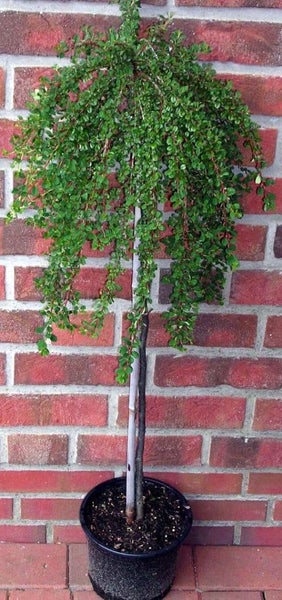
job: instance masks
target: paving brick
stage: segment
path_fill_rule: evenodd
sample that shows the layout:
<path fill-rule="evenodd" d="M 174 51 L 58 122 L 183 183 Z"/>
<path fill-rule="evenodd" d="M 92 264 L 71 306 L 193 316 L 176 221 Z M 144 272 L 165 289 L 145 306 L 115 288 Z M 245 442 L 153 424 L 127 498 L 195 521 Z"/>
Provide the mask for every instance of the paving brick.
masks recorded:
<path fill-rule="evenodd" d="M 76 591 L 78 592 L 74 592 L 72 597 L 73 599 L 74 600 L 100 600 L 101 597 L 93 591 Z"/>
<path fill-rule="evenodd" d="M 173 590 L 194 590 L 195 586 L 194 572 L 193 568 L 192 551 L 191 547 L 185 546 L 181 546 L 178 555 L 177 559 L 176 576 L 173 586 Z"/>
<path fill-rule="evenodd" d="M 0 591 L 0 600 L 7 600 L 7 595 L 6 591 Z"/>
<path fill-rule="evenodd" d="M 207 592 L 202 594 L 201 600 L 262 600 L 261 592 L 257 591 L 237 591 L 229 592 L 224 591 L 222 592 Z"/>
<path fill-rule="evenodd" d="M 264 592 L 264 600 L 281 600 L 282 596 L 282 592 L 281 590 L 279 591 L 268 591 Z"/>
<path fill-rule="evenodd" d="M 248 547 L 198 547 L 195 552 L 196 560 L 196 564 L 199 586 L 203 591 L 214 590 L 212 591 L 222 590 L 226 591 L 241 590 L 257 591 L 259 585 L 261 589 L 275 590 L 282 589 L 282 574 L 281 570 L 282 552 L 282 548 L 258 547 L 246 548 Z"/>
<path fill-rule="evenodd" d="M 18 589 L 33 588 L 33 589 L 52 588 L 52 590 L 64 589 L 66 586 L 66 561 L 67 557 L 65 545 L 31 544 L 0 544 L 0 588 Z"/>
<path fill-rule="evenodd" d="M 87 544 L 71 544 L 69 547 L 69 585 L 70 589 L 75 590 L 79 589 L 84 590 L 91 590 L 92 588 L 90 582 L 88 578 L 88 553 Z"/>
<path fill-rule="evenodd" d="M 36 589 L 32 590 L 28 589 L 26 590 L 14 590 L 10 592 L 9 596 L 9 600 L 43 600 L 42 589 Z M 62 590 L 56 590 L 55 595 L 53 589 L 51 590 L 44 590 L 44 600 L 70 600 L 71 596 L 69 590 L 66 589 Z M 0 600 L 2 600 L 1 595 Z"/>

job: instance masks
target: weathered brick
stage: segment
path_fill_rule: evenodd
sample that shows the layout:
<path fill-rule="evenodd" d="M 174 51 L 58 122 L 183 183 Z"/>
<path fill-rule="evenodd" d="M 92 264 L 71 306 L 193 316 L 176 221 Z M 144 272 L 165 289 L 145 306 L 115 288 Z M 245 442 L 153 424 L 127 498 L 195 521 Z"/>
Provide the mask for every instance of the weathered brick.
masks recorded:
<path fill-rule="evenodd" d="M 15 267 L 14 271 L 15 281 L 15 299 L 25 301 L 37 301 L 41 299 L 41 296 L 35 286 L 34 279 L 40 277 L 42 274 L 42 269 L 39 267 Z"/>
<path fill-rule="evenodd" d="M 37 521 L 35 520 L 57 520 L 61 521 L 68 520 L 77 520 L 81 501 L 77 499 L 67 498 L 23 498 L 21 501 L 21 518 Z"/>
<path fill-rule="evenodd" d="M 25 219 L 18 219 L 9 224 L 5 224 L 3 219 L 0 220 L 0 255 L 39 255 L 47 251 L 50 243 L 44 240 L 39 229 L 27 225 Z"/>
<path fill-rule="evenodd" d="M 8 456 L 10 464 L 41 465 L 53 465 L 66 464 L 67 460 L 68 443 L 68 439 L 66 435 L 35 435 L 15 434 L 8 436 Z"/>
<path fill-rule="evenodd" d="M 93 471 L 84 471 L 34 470 L 30 471 L 26 470 L 8 470 L 4 471 L 0 471 L 0 487 L 2 492 L 15 493 L 28 493 L 41 492 L 46 493 L 46 490 L 58 494 L 75 492 L 80 493 L 86 492 L 97 484 L 106 479 L 113 477 L 113 472 L 109 470 L 105 471 L 100 470 L 97 472 Z"/>
<path fill-rule="evenodd" d="M 11 525 L 13 524 L 5 525 L 7 524 L 0 525 L 0 531 L 1 541 L 7 543 L 12 543 L 16 544 L 23 543 L 31 544 L 32 543 L 37 544 L 46 542 L 46 531 L 44 525 L 23 525 L 18 523 Z"/>
<path fill-rule="evenodd" d="M 264 342 L 264 346 L 268 348 L 282 348 L 282 333 L 281 329 L 282 323 L 282 316 L 277 315 L 273 315 L 269 317 L 268 316 L 266 329 Z"/>
<path fill-rule="evenodd" d="M 264 472 L 266 473 L 250 473 L 249 480 L 248 493 L 258 495 L 278 495 L 282 494 L 282 480 L 281 473 L 276 473 L 268 472 L 270 473 Z"/>
<path fill-rule="evenodd" d="M 280 0 L 176 0 L 176 5 L 181 6 L 192 6 L 215 7 L 234 8 L 239 7 L 270 8 L 281 8 L 281 4 Z"/>
<path fill-rule="evenodd" d="M 18 127 L 15 121 L 10 120 L 6 119 L 0 119 L 0 158 L 5 157 L 5 152 L 11 153 L 12 149 L 11 138 L 14 134 L 18 132 Z"/>
<path fill-rule="evenodd" d="M 274 249 L 274 254 L 275 258 L 282 258 L 282 226 L 280 225 L 278 225 L 276 229 L 275 239 L 274 242 L 274 246 L 273 251 Z"/>
<path fill-rule="evenodd" d="M 4 68 L 0 68 L 0 108 L 4 108 L 5 92 L 5 73 L 3 69 Z"/>
<path fill-rule="evenodd" d="M 36 395 L 25 394 L 21 395 L 16 395 L 0 394 L 0 427 L 10 426 L 14 427 L 23 426 L 46 426 L 50 425 L 65 426 L 106 426 L 108 413 L 108 401 L 106 395 L 96 394 L 86 395 L 82 394 Z"/>
<path fill-rule="evenodd" d="M 67 330 L 62 330 L 55 326 L 53 328 L 53 332 L 57 338 L 56 345 L 71 346 L 101 346 L 108 347 L 113 345 L 114 341 L 114 335 L 115 317 L 113 313 L 106 315 L 104 322 L 104 326 L 97 337 L 82 334 L 77 330 L 70 332 Z M 73 318 L 71 322 L 79 326 L 80 326 L 83 320 L 89 318 L 89 314 L 84 312 L 81 316 Z"/>
<path fill-rule="evenodd" d="M 199 42 L 206 42 L 212 50 L 207 59 L 213 61 L 260 65 L 270 65 L 272 66 L 281 64 L 281 53 L 280 40 L 282 26 L 278 23 L 225 21 L 225 22 L 206 20 L 181 20 L 176 18 L 174 21 L 174 28 L 182 30 L 185 34 L 188 43 Z"/>
<path fill-rule="evenodd" d="M 235 75 L 231 73 L 220 77 L 222 79 L 231 80 L 236 90 L 240 91 L 244 102 L 246 103 L 253 114 L 262 114 L 276 116 L 282 116 L 282 78 L 280 77 L 248 75 Z"/>
<path fill-rule="evenodd" d="M 0 207 L 2 208 L 4 207 L 5 199 L 5 176 L 4 171 L 0 171 Z"/>
<path fill-rule="evenodd" d="M 80 291 L 82 298 L 89 299 L 97 298 L 101 289 L 106 281 L 107 270 L 103 268 L 97 268 L 83 267 L 80 272 L 75 281 L 75 287 Z M 127 268 L 124 273 L 116 280 L 122 289 L 115 295 L 120 298 L 129 299 L 131 298 L 131 271 Z"/>
<path fill-rule="evenodd" d="M 245 546 L 276 546 L 281 546 L 282 531 L 282 527 L 261 527 L 255 526 L 257 527 L 242 527 L 240 543 Z"/>
<path fill-rule="evenodd" d="M 195 473 L 189 472 L 166 472 L 168 471 L 158 472 L 154 472 L 151 476 L 158 478 L 174 486 L 185 494 L 202 495 L 209 495 L 213 496 L 222 494 L 227 495 L 236 495 L 241 493 L 242 489 L 242 474 L 239 472 L 218 473 L 210 472 L 206 473 L 200 472 Z"/>
<path fill-rule="evenodd" d="M 35 329 L 41 325 L 42 325 L 42 319 L 38 312 L 27 310 L 16 310 L 8 311 L 0 310 L 0 343 L 30 343 L 35 342 L 38 338 Z"/>
<path fill-rule="evenodd" d="M 236 243 L 236 254 L 239 260 L 258 261 L 264 259 L 266 241 L 267 229 L 265 226 L 252 225 L 244 224 L 238 224 L 236 227 L 237 234 Z"/>
<path fill-rule="evenodd" d="M 257 389 L 261 388 L 274 389 L 279 389 L 282 384 L 282 360 L 274 358 L 264 358 L 256 359 L 244 358 L 240 359 L 232 358 L 206 358 L 191 356 L 169 356 L 157 356 L 156 360 L 155 375 L 155 384 L 163 387 L 199 386 L 206 387 L 222 385 L 231 385 L 238 388 L 252 388 Z"/>
<path fill-rule="evenodd" d="M 23 109 L 26 107 L 26 103 L 31 99 L 31 92 L 38 88 L 40 81 L 40 77 L 51 77 L 53 72 L 51 68 L 31 67 L 19 67 L 15 68 L 14 77 L 14 107 L 18 109 Z"/>
<path fill-rule="evenodd" d="M 6 519 L 11 519 L 13 514 L 13 502 L 11 498 L 1 498 L 0 501 L 0 518 L 1 520 Z"/>
<path fill-rule="evenodd" d="M 201 526 L 194 524 L 188 538 L 189 542 L 192 546 L 199 546 L 203 545 L 214 546 L 218 546 L 232 545 L 234 538 L 234 527 L 225 525 L 226 526 Z"/>
<path fill-rule="evenodd" d="M 211 313 L 209 314 L 200 314 L 196 322 L 194 334 L 193 343 L 200 346 L 231 347 L 253 347 L 256 339 L 257 319 L 256 315 L 218 314 Z"/>
<path fill-rule="evenodd" d="M 255 304 L 258 305 L 282 305 L 282 275 L 281 271 L 270 270 L 266 271 L 260 270 L 256 271 L 244 270 L 239 270 L 233 274 L 232 277 L 230 299 L 230 304 L 251 305 Z"/>
<path fill-rule="evenodd" d="M 271 467 L 273 468 L 282 466 L 282 441 L 275 439 L 243 438 L 231 438 L 217 437 L 212 440 L 210 456 L 210 465 L 215 467 L 234 468 L 262 468 Z"/>
<path fill-rule="evenodd" d="M 44 594 L 44 600 L 54 600 L 54 596 L 58 600 L 71 600 L 70 591 L 66 589 L 57 589 L 54 593 L 54 589 L 44 589 L 44 592 L 43 592 L 41 588 L 33 589 L 27 588 L 29 589 L 25 589 L 13 590 L 9 591 L 9 600 L 40 600 Z M 95 598 L 92 599 L 95 600 Z"/>
<path fill-rule="evenodd" d="M 270 399 L 257 399 L 256 403 L 254 419 L 253 425 L 253 429 L 258 431 L 277 430 L 281 430 L 282 416 L 282 400 L 268 398 Z"/>
<path fill-rule="evenodd" d="M 224 521 L 228 522 L 239 521 L 264 521 L 266 515 L 267 503 L 263 501 L 237 500 L 195 500 L 193 502 L 193 516 L 196 521 Z"/>
<path fill-rule="evenodd" d="M 99 15 L 65 14 L 39 13 L 18 12 L 5 12 L 1 13 L 0 32 L 0 53 L 16 55 L 56 55 L 55 47 L 63 39 L 68 40 L 73 37 L 84 24 L 92 25 L 96 31 L 106 31 L 111 26 L 117 25 L 119 20 L 115 17 Z"/>
<path fill-rule="evenodd" d="M 55 598 L 57 589 L 66 589 L 66 568 L 67 550 L 64 545 L 47 544 L 0 544 L 0 588 L 5 589 L 11 588 L 18 589 L 31 588 L 36 589 L 40 588 L 42 593 L 42 597 L 44 597 L 45 589 L 50 587 L 50 583 Z"/>
<path fill-rule="evenodd" d="M 277 521 L 282 521 L 282 500 L 277 500 L 274 506 L 273 519 Z"/>
<path fill-rule="evenodd" d="M 54 543 L 63 544 L 61 543 L 70 544 L 85 544 L 85 535 L 80 525 L 56 525 L 56 523 L 53 527 L 53 537 Z M 94 600 L 95 596 L 91 599 Z"/>
<path fill-rule="evenodd" d="M 89 356 L 77 355 L 56 355 L 42 356 L 35 353 L 29 354 L 17 354 L 15 358 L 15 382 L 19 384 L 34 385 L 55 385 L 59 384 L 66 385 L 113 385 L 116 383 L 115 378 L 115 374 L 117 366 L 117 357 L 110 355 L 93 355 Z"/>
<path fill-rule="evenodd" d="M 222 429 L 237 428 L 241 428 L 244 420 L 246 402 L 244 398 L 211 396 L 180 397 L 176 396 L 168 397 L 164 396 L 147 396 L 146 413 L 147 425 L 152 427 L 207 428 L 218 428 Z M 127 424 L 128 405 L 127 397 L 121 397 L 119 401 L 118 424 L 124 426 Z"/>
<path fill-rule="evenodd" d="M 250 193 L 243 196 L 240 201 L 244 211 L 247 214 L 265 214 L 265 211 L 263 209 L 263 204 L 260 197 L 256 193 L 254 185 Z M 282 178 L 274 178 L 274 184 L 268 188 L 270 192 L 275 194 L 276 197 L 275 202 L 275 208 L 267 212 L 267 214 L 271 214 L 275 213 L 282 214 Z"/>
<path fill-rule="evenodd" d="M 144 460 L 147 465 L 181 465 L 192 464 L 196 465 L 200 463 L 201 446 L 202 440 L 201 436 L 187 436 L 183 437 L 171 436 L 153 436 L 147 435 L 145 447 Z M 125 465 L 126 455 L 126 438 L 123 436 L 113 436 L 89 435 L 88 434 L 79 436 L 78 443 L 78 463 L 85 464 L 103 465 L 118 464 Z"/>
<path fill-rule="evenodd" d="M 256 336 L 257 318 L 255 315 L 246 315 L 211 313 L 202 313 L 197 318 L 193 336 L 193 345 L 209 347 L 250 347 L 254 346 Z M 153 312 L 150 316 L 150 322 L 148 336 L 148 346 L 155 347 L 164 347 L 168 345 L 170 335 L 165 328 L 165 323 L 161 313 Z M 123 333 L 127 330 L 124 326 Z"/>
<path fill-rule="evenodd" d="M 0 384 L 3 385 L 6 383 L 6 374 L 5 370 L 6 366 L 6 359 L 4 354 L 0 354 Z"/>

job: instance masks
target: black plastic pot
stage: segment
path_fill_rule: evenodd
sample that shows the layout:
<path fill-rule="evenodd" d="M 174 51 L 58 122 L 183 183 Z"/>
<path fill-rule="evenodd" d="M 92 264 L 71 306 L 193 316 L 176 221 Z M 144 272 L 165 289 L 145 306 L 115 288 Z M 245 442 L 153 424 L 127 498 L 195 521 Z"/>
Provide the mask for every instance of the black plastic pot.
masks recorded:
<path fill-rule="evenodd" d="M 183 495 L 171 486 L 155 479 L 145 478 L 144 482 L 152 482 L 168 489 L 180 500 L 184 507 L 185 519 L 181 535 L 170 545 L 159 550 L 137 553 L 122 552 L 109 548 L 91 532 L 86 521 L 89 513 L 89 506 L 107 489 L 117 489 L 119 485 L 125 487 L 125 478 L 115 478 L 101 483 L 88 492 L 81 505 L 80 512 L 80 522 L 88 540 L 89 564 L 89 578 L 96 593 L 106 600 L 160 600 L 169 592 L 175 576 L 177 554 L 179 547 L 190 531 L 192 524 L 192 511 Z"/>

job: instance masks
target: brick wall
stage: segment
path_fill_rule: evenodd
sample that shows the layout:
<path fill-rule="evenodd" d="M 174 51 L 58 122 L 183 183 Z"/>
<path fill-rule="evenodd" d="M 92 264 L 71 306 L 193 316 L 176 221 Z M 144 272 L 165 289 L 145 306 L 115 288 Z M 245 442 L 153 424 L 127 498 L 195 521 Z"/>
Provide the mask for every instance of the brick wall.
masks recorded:
<path fill-rule="evenodd" d="M 154 283 L 155 310 L 152 315 L 149 347 L 147 470 L 174 484 L 190 497 L 196 521 L 190 540 L 197 543 L 246 544 L 281 544 L 282 524 L 282 271 L 282 12 L 280 0 L 178 0 L 175 5 L 156 0 L 155 6 L 144 4 L 142 11 L 145 21 L 158 13 L 174 12 L 176 25 L 184 30 L 189 41 L 206 40 L 212 47 L 211 57 L 221 77 L 232 78 L 261 127 L 269 174 L 276 179 L 277 213 L 263 213 L 257 199 L 251 195 L 244 199 L 245 217 L 238 225 L 237 252 L 241 262 L 239 270 L 227 279 L 224 306 L 203 306 L 196 328 L 194 344 L 186 354 L 173 353 L 166 346 L 166 335 L 161 325 L 160 313 L 167 301 L 166 290 Z M 1 155 L 0 162 L 0 479 L 0 541 L 84 541 L 77 519 L 80 498 L 91 487 L 106 477 L 122 474 L 125 457 L 126 416 L 126 389 L 115 385 L 116 350 L 122 328 L 122 316 L 127 307 L 130 288 L 130 272 L 125 273 L 121 296 L 99 339 L 95 341 L 62 333 L 49 358 L 40 357 L 36 351 L 34 327 L 41 321 L 38 312 L 40 305 L 32 279 L 46 263 L 42 253 L 46 247 L 37 233 L 20 220 L 7 227 L 4 223 L 5 212 L 11 201 L 12 177 L 9 161 Z M 60 39 L 72 36 L 83 23 L 91 23 L 99 31 L 117 23 L 119 10 L 115 4 L 96 4 L 92 1 L 1 0 L 0 15 L 0 146 L 8 147 L 16 116 L 23 113 L 29 91 L 36 87 L 39 75 L 47 73 L 56 60 L 53 48 Z M 97 260 L 90 254 L 81 276 L 81 285 L 88 300 L 104 274 L 104 258 Z M 168 267 L 167 262 L 160 257 L 160 269 Z"/>

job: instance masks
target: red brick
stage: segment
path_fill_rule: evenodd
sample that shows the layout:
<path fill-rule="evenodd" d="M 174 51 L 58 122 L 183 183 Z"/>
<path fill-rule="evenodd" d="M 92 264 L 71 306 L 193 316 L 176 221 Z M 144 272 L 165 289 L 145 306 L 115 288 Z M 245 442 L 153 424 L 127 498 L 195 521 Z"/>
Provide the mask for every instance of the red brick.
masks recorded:
<path fill-rule="evenodd" d="M 100 600 L 100 596 L 97 595 L 96 592 L 92 591 L 75 591 L 73 594 L 73 600 Z"/>
<path fill-rule="evenodd" d="M 0 108 L 4 108 L 5 92 L 5 73 L 3 69 L 1 67 L 0 70 Z"/>
<path fill-rule="evenodd" d="M 183 397 L 149 396 L 147 398 L 146 412 L 147 426 L 155 427 L 204 428 L 221 428 L 219 429 L 241 428 L 244 422 L 245 410 L 245 398 L 207 396 Z M 118 424 L 123 426 L 127 425 L 128 401 L 126 397 L 119 398 L 119 405 Z"/>
<path fill-rule="evenodd" d="M 56 590 L 66 588 L 66 558 L 67 560 L 66 548 L 64 545 L 40 544 L 8 544 L 0 544 L 0 587 L 12 589 L 23 588 L 43 589 L 52 586 L 53 594 Z"/>
<path fill-rule="evenodd" d="M 11 137 L 16 133 L 18 133 L 18 127 L 15 122 L 7 119 L 0 119 L 0 138 L 1 142 L 0 149 L 0 158 L 6 157 L 4 151 L 10 153 L 12 152 Z M 1 25 L 0 28 L 1 30 Z"/>
<path fill-rule="evenodd" d="M 83 267 L 80 272 L 75 281 L 75 287 L 84 299 L 93 299 L 98 297 L 100 291 L 106 280 L 106 269 L 102 268 L 95 268 Z M 42 276 L 42 270 L 36 267 L 15 267 L 15 281 L 16 299 L 21 300 L 36 300 L 40 299 L 40 295 L 35 286 L 34 278 Z M 131 299 L 131 270 L 126 270 L 124 274 L 122 274 L 118 280 L 118 282 L 122 287 L 121 291 L 116 293 L 118 298 Z"/>
<path fill-rule="evenodd" d="M 252 190 L 249 194 L 243 196 L 240 201 L 244 211 L 247 214 L 265 214 L 261 200 L 261 199 L 256 193 L 254 186 Z M 276 196 L 275 204 L 275 208 L 267 212 L 267 214 L 271 214 L 275 213 L 282 214 L 282 178 L 276 178 L 273 185 L 268 188 L 270 192 L 274 193 Z"/>
<path fill-rule="evenodd" d="M 4 205 L 5 187 L 5 176 L 4 171 L 0 171 L 0 206 L 2 209 Z"/>
<path fill-rule="evenodd" d="M 82 544 L 86 541 L 85 535 L 80 525 L 53 525 L 53 543 L 60 543 L 73 544 L 71 543 Z"/>
<path fill-rule="evenodd" d="M 66 394 L 54 395 L 14 395 L 0 394 L 0 426 L 25 426 L 29 425 L 40 426 L 52 425 L 100 426 L 106 426 L 107 422 L 108 408 L 107 396 L 103 395 Z"/>
<path fill-rule="evenodd" d="M 146 440 L 144 458 L 146 464 L 155 465 L 177 465 L 200 464 L 201 444 L 202 440 L 201 436 L 187 436 L 183 437 L 171 436 L 161 436 L 155 437 L 147 435 Z M 113 463 L 118 464 L 125 464 L 126 456 L 126 438 L 123 436 L 116 436 L 86 435 L 88 434 L 79 436 L 78 443 L 78 463 L 84 464 L 109 465 Z"/>
<path fill-rule="evenodd" d="M 273 249 L 275 258 L 281 258 L 282 256 L 282 226 L 280 225 L 279 224 L 276 228 L 276 232 L 275 236 L 274 245 Z"/>
<path fill-rule="evenodd" d="M 260 270 L 256 271 L 244 270 L 238 270 L 237 272 L 233 273 L 232 278 L 230 301 L 231 304 L 247 305 L 282 305 L 282 273 L 277 270 L 266 271 Z"/>
<path fill-rule="evenodd" d="M 266 329 L 264 342 L 264 346 L 268 348 L 282 348 L 282 316 L 273 315 L 269 317 L 268 316 Z"/>
<path fill-rule="evenodd" d="M 281 600 L 281 591 L 266 591 L 264 594 L 264 600 Z"/>
<path fill-rule="evenodd" d="M 204 346 L 227 347 L 253 347 L 256 339 L 257 318 L 255 315 L 215 314 L 201 314 L 197 319 L 194 334 L 194 345 Z"/>
<path fill-rule="evenodd" d="M 114 334 L 115 318 L 113 313 L 106 315 L 103 327 L 98 336 L 94 337 L 89 335 L 85 335 L 76 330 L 72 332 L 60 329 L 54 326 L 53 331 L 57 338 L 57 345 L 70 346 L 101 346 L 108 347 L 113 345 L 114 341 Z M 89 318 L 89 313 L 86 313 L 78 317 L 72 319 L 72 323 L 79 327 L 82 321 Z"/>
<path fill-rule="evenodd" d="M 265 251 L 267 228 L 264 226 L 250 225 L 242 224 L 238 224 L 236 228 L 237 233 L 236 244 L 236 254 L 239 260 L 243 260 L 254 261 L 263 260 Z"/>
<path fill-rule="evenodd" d="M 65 385 L 115 385 L 115 373 L 117 366 L 117 357 L 110 355 L 94 355 L 90 356 L 76 355 L 55 355 L 43 356 L 31 353 L 32 354 L 17 354 L 15 358 L 15 383 L 19 384 L 34 385 L 40 384 L 45 385 L 51 384 L 52 385 L 60 384 Z"/>
<path fill-rule="evenodd" d="M 23 498 L 21 501 L 21 515 L 22 519 L 39 520 L 77 520 L 81 501 L 77 499 L 67 498 Z"/>
<path fill-rule="evenodd" d="M 262 146 L 262 151 L 265 161 L 268 166 L 272 165 L 275 159 L 277 142 L 277 137 L 278 133 L 277 129 L 260 129 L 260 135 Z M 245 147 L 239 143 L 239 147 L 241 146 L 243 156 L 244 164 L 249 166 L 253 165 L 251 152 L 249 148 L 243 148 Z"/>
<path fill-rule="evenodd" d="M 195 551 L 196 564 L 199 586 L 203 591 L 208 590 L 224 590 L 228 591 L 237 590 L 242 590 L 257 591 L 258 587 L 258 572 L 259 574 L 259 588 L 272 590 L 282 589 L 282 576 L 281 571 L 277 566 L 281 564 L 282 556 L 282 548 L 268 548 L 256 547 L 252 548 L 244 547 L 234 547 L 198 547 Z"/>
<path fill-rule="evenodd" d="M 280 0 L 177 0 L 175 5 L 182 6 L 192 6 L 215 7 L 234 8 L 238 7 L 271 8 L 281 8 Z"/>
<path fill-rule="evenodd" d="M 65 435 L 34 435 L 16 434 L 8 436 L 8 455 L 10 464 L 41 465 L 53 465 L 66 464 L 67 462 L 68 448 L 68 437 Z"/>
<path fill-rule="evenodd" d="M 264 521 L 266 515 L 267 503 L 263 501 L 239 500 L 195 500 L 192 501 L 193 507 L 193 516 L 196 521 L 224 521 L 228 522 L 239 521 Z"/>
<path fill-rule="evenodd" d="M 96 472 L 94 471 L 69 471 L 33 470 L 0 471 L 0 488 L 2 492 L 15 493 L 28 493 L 41 492 L 46 493 L 46 490 L 53 493 L 70 493 L 74 492 L 83 493 L 106 479 L 113 477 L 113 472 L 109 470 Z"/>
<path fill-rule="evenodd" d="M 173 583 L 173 590 L 185 590 L 187 593 L 187 590 L 195 590 L 195 579 L 193 565 L 192 548 L 184 545 L 180 547 L 176 565 L 176 577 Z"/>
<path fill-rule="evenodd" d="M 44 240 L 39 229 L 27 225 L 24 219 L 18 219 L 9 224 L 5 224 L 1 218 L 0 223 L 0 255 L 36 255 L 41 254 L 47 250 L 49 246 L 49 241 Z"/>
<path fill-rule="evenodd" d="M 231 74 L 223 75 L 220 78 L 230 80 L 234 83 L 234 88 L 241 92 L 243 100 L 248 106 L 250 110 L 253 114 L 262 114 L 276 116 L 282 116 L 282 78 L 278 77 L 250 75 Z M 256 92 L 254 95 L 254 88 Z"/>
<path fill-rule="evenodd" d="M 277 495 L 282 494 L 282 480 L 281 473 L 250 473 L 249 480 L 248 493 L 258 495 Z"/>
<path fill-rule="evenodd" d="M 232 545 L 234 538 L 234 527 L 225 525 L 220 527 L 214 526 L 203 526 L 193 525 L 192 529 L 189 535 L 188 543 L 194 546 L 209 545 L 207 546 L 228 545 Z"/>
<path fill-rule="evenodd" d="M 45 543 L 46 539 L 45 525 L 22 525 L 18 524 L 14 525 L 0 525 L 0 536 L 1 542 L 9 543 L 7 542 L 16 543 Z"/>
<path fill-rule="evenodd" d="M 257 526 L 253 527 L 242 527 L 241 536 L 241 544 L 245 546 L 273 546 L 281 546 L 282 532 L 282 527 L 260 527 Z"/>
<path fill-rule="evenodd" d="M 23 301 L 36 301 L 40 300 L 41 296 L 35 286 L 34 279 L 40 277 L 42 274 L 42 269 L 38 267 L 15 267 L 14 271 L 15 281 L 15 299 Z"/>
<path fill-rule="evenodd" d="M 6 381 L 5 366 L 5 356 L 2 354 L 0 354 L 0 384 L 4 385 Z"/>
<path fill-rule="evenodd" d="M 9 600 L 42 600 L 42 589 L 12 590 L 9 594 Z M 57 589 L 55 593 L 55 600 L 71 600 L 70 591 L 65 589 Z M 44 600 L 54 600 L 54 590 L 46 589 L 44 591 Z"/>
<path fill-rule="evenodd" d="M 29 343 L 36 342 L 38 335 L 35 330 L 38 327 L 42 325 L 42 319 L 38 312 L 27 310 L 16 310 L 8 311 L 0 310 L 0 343 Z"/>
<path fill-rule="evenodd" d="M 97 298 L 101 289 L 106 281 L 107 272 L 105 268 L 97 268 L 83 267 L 80 272 L 75 281 L 75 286 L 79 291 L 82 297 L 86 299 L 90 299 Z M 116 280 L 122 289 L 115 295 L 120 298 L 131 299 L 131 271 L 127 268 L 124 273 Z"/>
<path fill-rule="evenodd" d="M 201 595 L 201 600 L 261 600 L 261 596 L 260 592 L 252 591 L 251 592 L 247 591 L 236 591 L 220 592 L 206 592 Z"/>
<path fill-rule="evenodd" d="M 1 13 L 0 32 L 0 53 L 19 55 L 40 55 L 47 56 L 56 54 L 56 46 L 63 38 L 68 40 L 74 36 L 81 27 L 86 24 L 92 25 L 96 31 L 107 31 L 109 27 L 118 23 L 118 19 L 115 17 L 99 15 L 91 15 L 90 9 L 87 16 L 80 14 L 54 14 L 50 13 L 6 12 Z"/>
<path fill-rule="evenodd" d="M 216 20 L 183 20 L 175 18 L 174 21 L 174 28 L 183 30 L 188 43 L 206 42 L 210 46 L 212 50 L 208 57 L 210 61 L 230 62 L 246 64 L 280 66 L 281 62 L 280 47 L 281 24 L 260 22 L 228 21 L 221 22 Z"/>
<path fill-rule="evenodd" d="M 230 468 L 249 468 L 282 467 L 282 440 L 253 438 L 227 438 L 219 437 L 212 440 L 210 459 L 211 466 Z"/>
<path fill-rule="evenodd" d="M 157 356 L 155 370 L 155 384 L 164 387 L 200 386 L 207 387 L 222 385 L 231 385 L 238 388 L 243 388 L 247 387 L 256 389 L 260 388 L 275 389 L 280 389 L 282 382 L 282 360 L 274 358 L 251 359 L 247 358 L 243 359 L 229 358 L 208 358 L 185 356 Z"/>
<path fill-rule="evenodd" d="M 14 107 L 18 109 L 25 109 L 27 101 L 31 100 L 31 92 L 38 88 L 40 81 L 40 77 L 51 77 L 53 70 L 49 68 L 35 67 L 21 67 L 15 68 L 14 79 Z"/>
<path fill-rule="evenodd" d="M 241 494 L 242 478 L 242 473 L 200 473 L 186 473 L 166 472 L 155 472 L 151 475 L 164 481 L 175 487 L 185 494 L 202 495 L 218 495 L 222 494 L 226 495 Z"/>
<path fill-rule="evenodd" d="M 5 267 L 1 266 L 0 267 L 0 300 L 6 299 L 5 298 L 6 291 L 5 286 Z"/>
<path fill-rule="evenodd" d="M 282 400 L 276 399 L 257 399 L 256 404 L 253 426 L 253 429 L 258 431 L 277 430 L 281 430 L 282 416 Z"/>
<path fill-rule="evenodd" d="M 87 574 L 88 570 L 88 555 L 87 546 L 84 542 L 84 544 L 70 544 L 69 549 L 69 587 L 72 589 L 90 590 L 90 588 L 92 593 L 92 588 Z"/>
<path fill-rule="evenodd" d="M 1 498 L 0 501 L 0 519 L 11 519 L 13 515 L 13 502 L 11 498 Z"/>
<path fill-rule="evenodd" d="M 281 501 L 277 500 L 275 503 L 274 508 L 273 519 L 277 521 L 282 521 L 282 499 Z"/>

